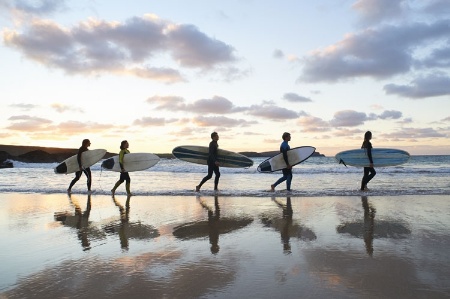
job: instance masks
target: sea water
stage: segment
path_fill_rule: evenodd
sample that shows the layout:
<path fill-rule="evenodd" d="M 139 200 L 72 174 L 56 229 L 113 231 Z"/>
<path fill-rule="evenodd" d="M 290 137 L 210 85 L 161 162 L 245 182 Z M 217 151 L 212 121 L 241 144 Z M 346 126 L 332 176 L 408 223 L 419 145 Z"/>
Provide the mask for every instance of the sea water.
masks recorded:
<path fill-rule="evenodd" d="M 450 155 L 437 155 L 433 156 L 412 156 L 408 162 L 400 166 L 376 168 L 377 174 L 368 185 L 370 195 L 450 195 Z M 293 168 L 292 190 L 289 195 L 296 196 L 337 196 L 360 195 L 360 184 L 364 169 L 355 167 L 347 167 L 339 163 L 332 157 L 312 157 Z M 130 172 L 131 182 L 131 190 L 134 195 L 163 195 L 178 196 L 196 194 L 195 187 L 207 173 L 207 166 L 190 163 L 176 159 L 161 159 L 155 166 L 144 171 Z M 63 175 L 54 173 L 53 169 L 58 163 L 25 163 L 14 161 L 14 168 L 0 169 L 0 192 L 39 193 L 48 194 L 65 192 L 74 174 Z M 251 196 L 255 197 L 278 196 L 286 196 L 286 183 L 279 184 L 274 194 L 270 193 L 270 186 L 282 175 L 280 171 L 272 173 L 258 173 L 257 166 L 267 158 L 253 158 L 254 166 L 247 168 L 220 168 L 221 175 L 219 185 L 219 195 L 224 196 Z M 92 175 L 92 189 L 95 194 L 110 194 L 112 188 L 119 177 L 119 173 L 101 169 L 101 161 L 91 167 Z M 72 189 L 73 193 L 87 193 L 86 178 L 84 174 Z M 214 176 L 204 184 L 200 193 L 204 195 L 214 194 L 213 187 Z M 117 194 L 125 194 L 125 183 L 117 189 Z"/>

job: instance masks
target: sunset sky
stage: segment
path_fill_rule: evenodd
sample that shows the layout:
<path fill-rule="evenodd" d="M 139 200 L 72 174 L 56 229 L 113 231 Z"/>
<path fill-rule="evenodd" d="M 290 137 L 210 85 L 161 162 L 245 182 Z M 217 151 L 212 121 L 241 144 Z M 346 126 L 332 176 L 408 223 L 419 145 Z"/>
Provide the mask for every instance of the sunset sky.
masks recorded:
<path fill-rule="evenodd" d="M 131 152 L 167 153 L 179 145 L 208 145 L 211 132 L 218 131 L 220 148 L 235 151 L 269 151 L 279 149 L 282 132 L 292 133 L 291 147 L 310 145 L 329 157 L 343 150 L 360 147 L 366 130 L 373 132 L 372 146 L 404 149 L 413 154 L 450 154 L 450 6 L 448 0 L 275 0 L 166 0 L 162 1 L 82 0 L 0 0 L 1 67 L 0 94 L 1 99 L 0 144 L 78 148 L 85 137 L 92 141 L 91 149 L 102 148 L 118 153 L 121 140 L 129 140 Z"/>

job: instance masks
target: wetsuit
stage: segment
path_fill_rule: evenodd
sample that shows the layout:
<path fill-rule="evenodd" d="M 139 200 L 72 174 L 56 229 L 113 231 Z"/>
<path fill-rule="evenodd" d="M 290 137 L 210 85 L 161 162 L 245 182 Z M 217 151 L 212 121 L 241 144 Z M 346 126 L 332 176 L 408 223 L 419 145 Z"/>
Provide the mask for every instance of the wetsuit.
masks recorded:
<path fill-rule="evenodd" d="M 117 181 L 115 185 L 111 191 L 114 193 L 118 186 L 124 182 L 125 180 L 126 184 L 126 188 L 127 194 L 131 194 L 130 189 L 131 178 L 130 177 L 128 172 L 124 171 L 124 161 L 123 161 L 125 154 L 129 154 L 131 152 L 127 149 L 122 149 L 119 153 L 119 163 L 122 171 L 121 171 L 119 180 Z"/>
<path fill-rule="evenodd" d="M 214 190 L 217 190 L 220 176 L 219 166 L 216 165 L 218 153 L 218 145 L 217 141 L 213 140 L 212 140 L 209 145 L 209 151 L 207 163 L 208 165 L 208 172 L 207 176 L 204 177 L 198 186 L 199 189 L 206 181 L 207 181 L 212 178 L 212 175 L 214 171 L 215 177 L 214 186 Z"/>
<path fill-rule="evenodd" d="M 91 189 L 91 171 L 89 167 L 88 167 L 81 170 L 80 170 L 75 173 L 75 177 L 71 182 L 69 186 L 68 191 L 70 191 L 73 186 L 80 178 L 82 174 L 82 172 L 84 172 L 87 178 L 87 187 L 89 192 Z M 83 152 L 88 151 L 88 148 L 85 146 L 81 146 L 78 151 L 77 156 L 77 161 L 80 169 L 82 166 L 81 157 Z"/>
<path fill-rule="evenodd" d="M 292 173 L 292 169 L 290 168 L 284 168 L 283 170 L 282 168 L 283 177 L 279 178 L 273 185 L 273 189 L 274 188 L 278 185 L 284 181 L 286 181 L 286 186 L 288 191 L 292 190 L 291 189 Z M 281 143 L 280 148 L 280 154 L 281 152 L 283 154 L 283 158 L 286 164 L 286 165 L 290 165 L 288 161 L 287 151 L 290 150 L 290 146 L 286 140 Z"/>
<path fill-rule="evenodd" d="M 376 170 L 372 167 L 364 167 L 364 175 L 362 179 L 361 186 L 361 190 L 365 189 L 369 181 L 376 175 Z M 373 164 L 372 153 L 372 145 L 370 141 L 366 140 L 362 144 L 361 148 L 366 150 L 365 151 L 370 163 Z"/>

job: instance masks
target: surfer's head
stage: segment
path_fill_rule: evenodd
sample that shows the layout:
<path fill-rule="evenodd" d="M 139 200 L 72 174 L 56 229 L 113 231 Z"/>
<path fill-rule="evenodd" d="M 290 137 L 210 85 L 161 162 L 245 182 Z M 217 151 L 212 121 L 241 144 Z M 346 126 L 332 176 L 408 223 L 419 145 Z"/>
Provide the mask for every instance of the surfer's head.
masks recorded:
<path fill-rule="evenodd" d="M 217 132 L 213 132 L 212 134 L 211 132 L 211 139 L 216 140 L 218 140 L 219 136 Z"/>
<path fill-rule="evenodd" d="M 123 140 L 121 143 L 120 148 L 122 150 L 128 148 L 128 142 L 127 140 Z"/>
<path fill-rule="evenodd" d="M 372 134 L 371 131 L 367 131 L 364 136 L 365 141 L 366 140 L 370 140 L 372 138 Z"/>
<path fill-rule="evenodd" d="M 290 133 L 286 132 L 284 132 L 282 136 L 282 139 L 285 140 L 289 138 L 291 136 Z"/>
<path fill-rule="evenodd" d="M 90 144 L 90 140 L 88 139 L 84 139 L 82 142 L 82 146 L 85 147 L 89 146 Z"/>

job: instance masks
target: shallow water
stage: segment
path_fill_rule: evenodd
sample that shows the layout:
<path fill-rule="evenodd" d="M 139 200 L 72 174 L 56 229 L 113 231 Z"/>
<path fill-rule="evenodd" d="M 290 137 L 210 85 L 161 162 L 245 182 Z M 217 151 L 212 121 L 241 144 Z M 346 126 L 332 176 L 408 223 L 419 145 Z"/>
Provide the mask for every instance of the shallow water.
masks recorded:
<path fill-rule="evenodd" d="M 311 298 L 328 297 L 339 298 L 442 298 L 450 296 L 450 258 L 447 251 L 450 246 L 450 201 L 447 195 L 290 197 L 286 196 L 246 197 L 224 196 L 134 196 L 128 199 L 123 195 L 112 197 L 100 194 L 88 195 L 0 193 L 0 239 L 2 246 L 0 257 L 0 297 L 11 298 L 124 298 L 146 297 L 157 298 L 290 298 L 294 297 Z"/>
<path fill-rule="evenodd" d="M 369 196 L 415 195 L 419 194 L 426 195 L 450 195 L 450 156 L 412 156 L 408 162 L 400 166 L 377 168 L 377 175 L 369 184 Z M 346 167 L 337 163 L 333 157 L 313 157 L 294 167 L 294 173 L 291 196 L 361 196 L 359 189 L 362 176 L 362 168 Z M 134 172 L 130 173 L 132 192 L 137 195 L 166 195 L 177 196 L 184 195 L 195 196 L 194 188 L 206 174 L 207 166 L 189 163 L 175 159 L 161 159 L 159 163 L 146 171 Z M 0 192 L 41 193 L 48 194 L 65 192 L 74 174 L 65 175 L 55 174 L 52 169 L 58 164 L 37 164 L 16 162 L 14 169 L 0 169 Z M 268 191 L 271 185 L 281 176 L 281 172 L 269 173 L 257 173 L 257 167 L 264 159 L 255 157 L 253 166 L 249 168 L 220 168 L 221 176 L 219 186 L 221 196 L 243 196 L 262 197 L 273 196 Z M 118 179 L 119 173 L 102 170 L 100 161 L 92 167 L 92 188 L 96 194 L 109 195 L 112 187 Z M 75 194 L 86 193 L 86 178 L 84 174 L 72 189 Z M 213 178 L 202 187 L 201 195 L 213 195 Z M 285 182 L 277 187 L 276 196 L 285 196 Z M 118 194 L 125 194 L 125 188 L 122 184 L 117 190 Z"/>

